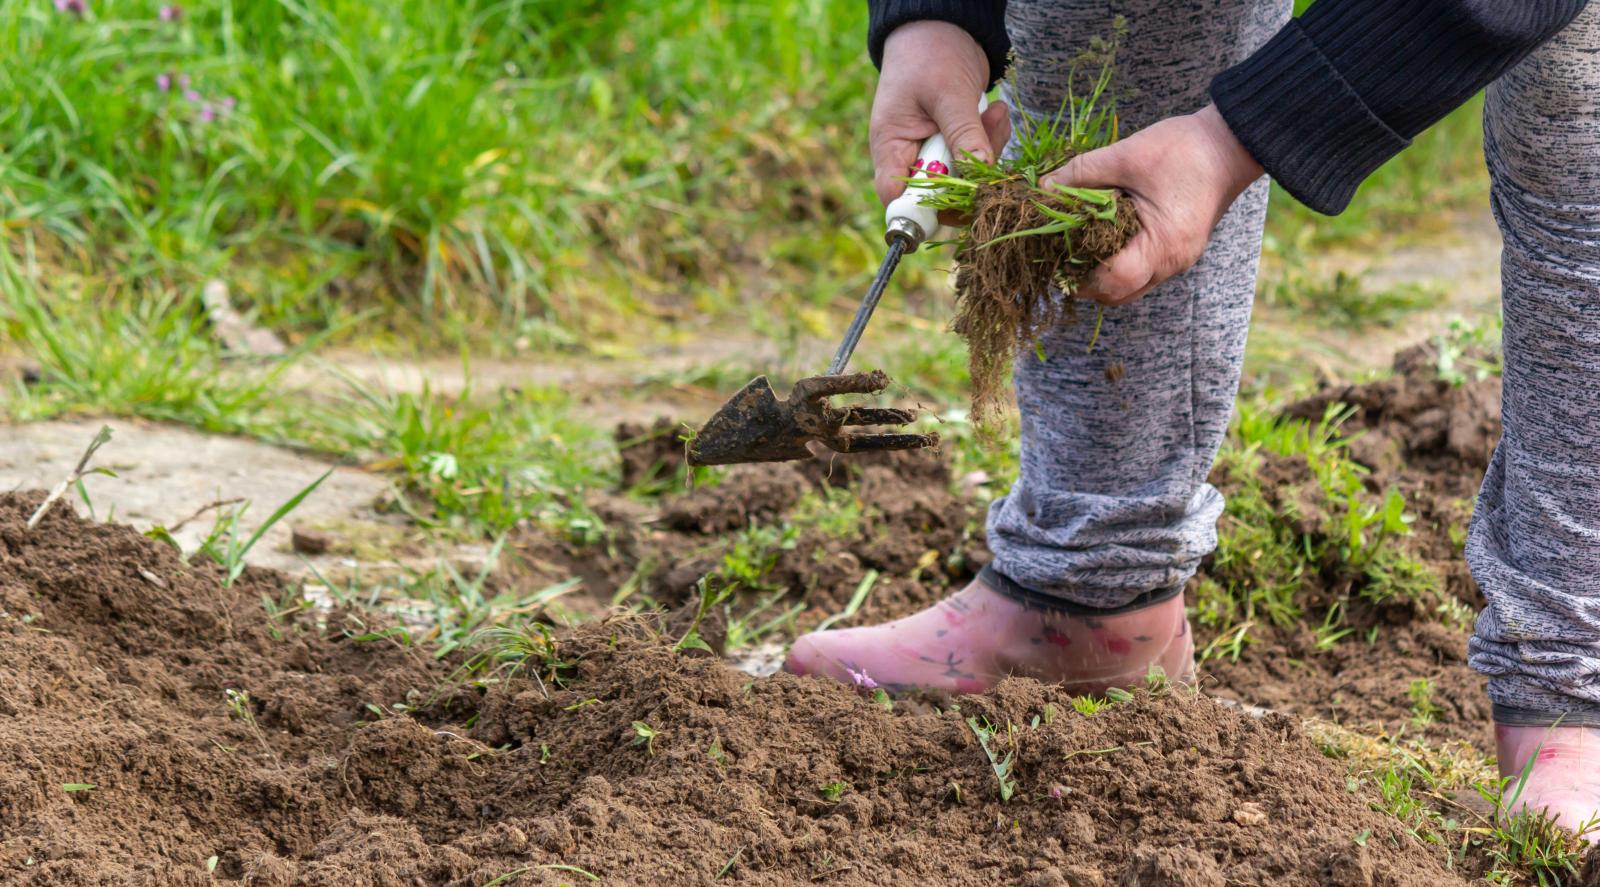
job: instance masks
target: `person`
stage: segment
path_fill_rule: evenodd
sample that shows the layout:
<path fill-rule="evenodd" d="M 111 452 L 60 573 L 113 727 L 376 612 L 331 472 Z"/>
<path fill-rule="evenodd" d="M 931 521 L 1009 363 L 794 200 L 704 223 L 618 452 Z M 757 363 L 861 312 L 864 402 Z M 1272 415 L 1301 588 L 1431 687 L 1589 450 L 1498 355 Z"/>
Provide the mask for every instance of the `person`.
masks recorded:
<path fill-rule="evenodd" d="M 1518 808 L 1540 808 L 1575 830 L 1600 816 L 1600 5 L 1578 0 L 1319 0 L 1294 19 L 1291 0 L 872 0 L 868 48 L 881 70 L 869 134 L 880 199 L 895 198 L 921 139 L 940 131 L 955 148 L 992 158 L 1011 129 L 999 102 L 980 117 L 976 103 L 1015 52 L 1017 76 L 1001 87 L 1008 108 L 1051 114 L 1066 93 L 1073 55 L 1120 13 L 1129 24 L 1117 57 L 1125 140 L 1075 158 L 1045 182 L 1123 189 L 1136 204 L 1143 230 L 1090 277 L 1079 294 L 1107 305 L 1098 349 L 1087 349 L 1087 324 L 1065 325 L 1043 337 L 1044 359 L 1021 359 L 1014 368 L 1021 429 L 1020 479 L 988 514 L 992 563 L 969 586 L 929 609 L 889 624 L 805 635 L 791 648 L 787 670 L 885 686 L 983 691 L 1010 673 L 1031 676 L 1082 693 L 1141 682 L 1153 666 L 1182 681 L 1193 675 L 1193 647 L 1181 591 L 1214 544 L 1223 497 L 1205 481 L 1232 412 L 1251 309 L 1268 195 L 1265 172 L 1312 210 L 1342 212 L 1362 180 L 1416 136 L 1487 85 L 1484 126 L 1493 211 L 1503 234 L 1504 430 L 1475 508 L 1466 555 L 1487 601 L 1470 642 L 1470 664 L 1488 677 L 1502 775 L 1518 774 L 1535 757 L 1526 786 L 1506 788 Z M 1111 360 L 1124 364 L 1122 388 L 1105 381 Z"/>

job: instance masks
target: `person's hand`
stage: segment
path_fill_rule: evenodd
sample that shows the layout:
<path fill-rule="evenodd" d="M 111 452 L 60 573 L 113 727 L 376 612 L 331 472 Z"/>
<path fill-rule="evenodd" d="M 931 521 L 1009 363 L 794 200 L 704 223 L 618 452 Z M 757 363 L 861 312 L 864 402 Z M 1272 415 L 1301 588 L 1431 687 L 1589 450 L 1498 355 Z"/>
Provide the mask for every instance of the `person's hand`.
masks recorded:
<path fill-rule="evenodd" d="M 937 21 L 915 21 L 896 28 L 885 41 L 882 66 L 870 120 L 870 147 L 875 170 L 874 186 L 881 201 L 886 205 L 905 191 L 903 177 L 910 176 L 921 142 L 936 133 L 943 133 L 956 159 L 967 152 L 992 161 L 1009 137 L 1009 123 L 1005 103 L 993 103 L 980 118 L 977 105 L 989 82 L 988 59 L 980 46 L 966 31 L 955 25 Z"/>
<path fill-rule="evenodd" d="M 1142 228 L 1119 252 L 1090 275 L 1077 294 L 1109 306 L 1130 303 L 1167 279 L 1191 267 L 1200 258 L 1217 223 L 1238 196 L 1264 172 L 1235 136 L 1213 105 L 1193 114 L 1166 119 L 1110 146 L 1079 155 L 1058 170 L 1041 178 L 1041 184 L 1120 189 L 1133 198 Z"/>

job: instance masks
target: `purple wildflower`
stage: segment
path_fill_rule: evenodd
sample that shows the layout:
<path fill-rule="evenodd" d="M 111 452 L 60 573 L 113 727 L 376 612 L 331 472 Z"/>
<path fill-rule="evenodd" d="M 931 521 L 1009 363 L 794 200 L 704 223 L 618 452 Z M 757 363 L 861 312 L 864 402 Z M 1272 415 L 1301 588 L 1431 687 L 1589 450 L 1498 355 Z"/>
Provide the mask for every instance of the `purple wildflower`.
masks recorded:
<path fill-rule="evenodd" d="M 182 17 L 182 8 L 175 4 L 167 4 L 160 7 L 158 15 L 160 20 L 166 22 L 176 21 Z"/>
<path fill-rule="evenodd" d="M 54 0 L 56 9 L 60 12 L 67 13 L 78 16 L 86 14 L 87 8 L 85 0 Z"/>
<path fill-rule="evenodd" d="M 221 106 L 224 110 L 229 111 L 233 110 L 236 105 L 236 99 L 230 95 L 222 99 Z"/>
<path fill-rule="evenodd" d="M 156 83 L 159 90 L 164 93 L 170 91 L 172 84 L 172 76 L 168 73 L 164 72 L 157 75 L 156 79 Z"/>
<path fill-rule="evenodd" d="M 182 87 L 187 88 L 190 86 L 191 79 L 189 75 L 185 73 L 178 75 L 178 82 Z"/>
<path fill-rule="evenodd" d="M 1066 791 L 1064 786 L 1059 784 L 1052 786 L 1049 793 L 1051 798 L 1059 800 L 1064 797 Z"/>
<path fill-rule="evenodd" d="M 199 120 L 204 123 L 208 123 L 213 122 L 216 118 L 216 113 L 213 107 L 210 103 L 206 103 L 199 112 Z"/>
<path fill-rule="evenodd" d="M 864 670 L 859 672 L 848 668 L 846 670 L 857 687 L 869 690 L 876 689 L 879 685 Z"/>
<path fill-rule="evenodd" d="M 200 94 L 195 90 L 191 89 L 185 89 L 183 96 L 187 101 L 194 102 L 199 102 L 201 98 Z"/>

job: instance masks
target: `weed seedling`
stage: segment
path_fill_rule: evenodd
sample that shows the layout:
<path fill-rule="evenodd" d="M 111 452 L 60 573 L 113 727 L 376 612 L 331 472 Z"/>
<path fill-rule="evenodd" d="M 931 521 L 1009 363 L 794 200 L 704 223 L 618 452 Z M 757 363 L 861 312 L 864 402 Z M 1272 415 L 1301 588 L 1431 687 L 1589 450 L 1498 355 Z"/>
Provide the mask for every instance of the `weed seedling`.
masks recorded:
<path fill-rule="evenodd" d="M 1086 716 L 1092 716 L 1100 710 L 1110 704 L 1108 700 L 1090 695 L 1072 697 L 1071 705 L 1078 712 Z"/>
<path fill-rule="evenodd" d="M 97 475 L 116 477 L 114 472 L 106 468 L 88 468 L 89 464 L 96 452 L 112 439 L 112 429 L 108 426 L 102 426 L 90 443 L 67 478 L 63 480 L 53 487 L 45 499 L 31 515 L 26 524 L 27 529 L 33 529 L 53 504 L 70 488 L 77 486 L 87 502 L 87 493 L 82 490 L 81 482 L 86 476 Z"/>
<path fill-rule="evenodd" d="M 478 650 L 466 663 L 466 672 L 480 675 L 479 680 L 490 680 L 499 674 L 509 680 L 533 665 L 531 674 L 547 697 L 546 683 L 560 685 L 573 664 L 562 659 L 558 652 L 557 641 L 549 626 L 542 622 L 527 620 L 515 625 L 486 627 L 475 632 L 466 645 Z"/>
<path fill-rule="evenodd" d="M 245 724 L 248 729 L 277 767 L 282 770 L 281 762 L 268 743 L 253 714 L 252 702 L 248 692 L 227 688 L 224 693 L 228 706 L 233 715 Z"/>
<path fill-rule="evenodd" d="M 853 617 L 859 610 L 866 600 L 879 577 L 878 571 L 869 569 L 860 582 L 846 606 L 843 610 L 825 619 L 817 625 L 816 631 L 824 631 L 839 622 Z"/>
<path fill-rule="evenodd" d="M 871 693 L 871 701 L 889 711 L 893 711 L 894 707 L 894 703 L 887 691 L 880 687 L 874 687 Z"/>
<path fill-rule="evenodd" d="M 643 721 L 632 721 L 631 727 L 635 735 L 632 742 L 633 746 L 644 745 L 648 753 L 653 755 L 653 741 L 658 735 L 658 731 Z"/>
<path fill-rule="evenodd" d="M 698 649 L 710 653 L 714 652 L 701 637 L 698 630 L 704 618 L 713 608 L 727 600 L 732 596 L 737 586 L 732 584 L 714 588 L 712 584 L 706 577 L 702 577 L 697 584 L 699 595 L 696 611 L 689 627 L 673 648 L 679 652 L 689 649 Z"/>
<path fill-rule="evenodd" d="M 992 744 L 1000 729 L 985 719 L 981 722 L 976 716 L 966 718 L 967 724 L 977 738 L 997 780 L 1001 802 L 1009 802 L 1016 790 L 1016 784 L 1013 772 L 1014 750 L 1006 753 L 1001 759 Z M 1007 729 L 1007 739 L 1011 740 L 1009 723 Z"/>
<path fill-rule="evenodd" d="M 332 474 L 334 469 L 330 469 L 282 504 L 247 538 L 242 537 L 240 521 L 250 503 L 244 503 L 220 516 L 212 530 L 199 549 L 224 569 L 223 585 L 230 588 L 245 569 L 244 558 L 264 534 L 296 508 Z"/>
<path fill-rule="evenodd" d="M 830 802 L 837 802 L 850 787 L 849 783 L 841 781 L 837 781 L 823 785 L 819 789 L 819 794 L 826 800 Z"/>
<path fill-rule="evenodd" d="M 742 845 L 725 863 L 716 874 L 715 879 L 719 880 L 731 870 L 741 857 L 745 849 Z"/>
<path fill-rule="evenodd" d="M 1411 682 L 1408 692 L 1411 703 L 1412 721 L 1419 727 L 1425 727 L 1434 721 L 1442 711 L 1433 700 L 1434 688 L 1433 682 L 1426 678 L 1418 678 Z"/>

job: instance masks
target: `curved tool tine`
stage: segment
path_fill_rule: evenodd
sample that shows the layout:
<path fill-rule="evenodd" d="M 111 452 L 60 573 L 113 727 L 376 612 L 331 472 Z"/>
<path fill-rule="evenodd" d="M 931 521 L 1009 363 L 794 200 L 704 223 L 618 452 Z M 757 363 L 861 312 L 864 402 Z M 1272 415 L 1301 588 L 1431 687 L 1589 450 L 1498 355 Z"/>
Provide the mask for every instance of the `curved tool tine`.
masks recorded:
<path fill-rule="evenodd" d="M 940 436 L 936 433 L 917 434 L 905 433 L 878 434 L 841 435 L 837 438 L 824 441 L 829 446 L 841 453 L 854 453 L 875 451 L 921 449 L 938 446 Z"/>
<path fill-rule="evenodd" d="M 843 394 L 864 394 L 877 393 L 888 386 L 890 379 L 885 372 L 878 370 L 873 372 L 809 377 L 797 381 L 792 392 L 791 401 L 813 403 L 831 396 Z"/>
<path fill-rule="evenodd" d="M 916 411 L 905 409 L 857 407 L 847 409 L 841 424 L 851 426 L 899 425 L 908 424 L 916 420 Z"/>

